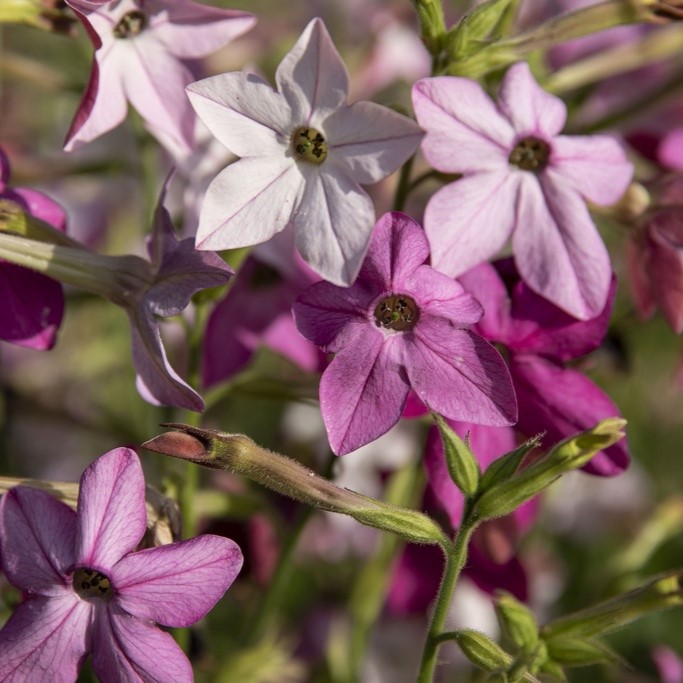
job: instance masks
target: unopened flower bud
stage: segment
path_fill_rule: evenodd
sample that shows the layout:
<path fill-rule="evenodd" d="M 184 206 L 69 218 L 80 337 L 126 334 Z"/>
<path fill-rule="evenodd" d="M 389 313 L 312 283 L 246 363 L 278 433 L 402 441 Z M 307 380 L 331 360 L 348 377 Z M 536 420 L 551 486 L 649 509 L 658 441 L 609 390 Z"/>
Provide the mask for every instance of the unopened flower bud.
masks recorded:
<path fill-rule="evenodd" d="M 496 643 L 483 633 L 470 629 L 466 629 L 456 632 L 455 639 L 467 659 L 481 669 L 492 672 L 502 670 L 506 670 L 513 664 L 513 657 L 504 650 Z"/>
<path fill-rule="evenodd" d="M 494 597 L 494 605 L 497 617 L 504 632 L 517 647 L 527 653 L 533 651 L 538 643 L 538 627 L 535 618 L 529 608 L 519 601 L 509 593 L 501 591 Z"/>
<path fill-rule="evenodd" d="M 434 418 L 438 428 L 444 449 L 444 453 L 449 473 L 453 481 L 467 498 L 471 498 L 477 491 L 480 474 L 479 466 L 468 444 L 460 438 L 448 424 L 442 416 L 434 414 Z"/>
<path fill-rule="evenodd" d="M 577 667 L 598 664 L 623 664 L 623 659 L 602 643 L 588 639 L 568 638 L 558 638 L 549 640 L 547 644 L 549 657 L 558 664 L 573 667 Z"/>

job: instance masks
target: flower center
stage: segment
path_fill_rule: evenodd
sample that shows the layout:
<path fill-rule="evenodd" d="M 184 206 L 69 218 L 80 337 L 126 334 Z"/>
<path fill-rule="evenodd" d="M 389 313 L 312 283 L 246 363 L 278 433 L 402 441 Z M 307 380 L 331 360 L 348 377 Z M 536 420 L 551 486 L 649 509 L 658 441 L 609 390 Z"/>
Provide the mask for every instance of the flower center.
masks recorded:
<path fill-rule="evenodd" d="M 108 603 L 114 596 L 114 591 L 111 585 L 109 578 L 103 574 L 95 570 L 84 567 L 75 570 L 72 584 L 75 591 L 82 599 L 87 599 L 98 598 Z"/>
<path fill-rule="evenodd" d="M 415 325 L 419 317 L 419 310 L 417 305 L 411 297 L 399 294 L 382 299 L 375 308 L 374 313 L 377 326 L 398 331 L 402 331 L 411 330 Z"/>
<path fill-rule="evenodd" d="M 252 288 L 258 290 L 269 289 L 274 287 L 283 281 L 283 278 L 279 272 L 267 264 L 259 263 L 255 267 L 250 277 L 249 282 Z"/>
<path fill-rule="evenodd" d="M 326 158 L 328 153 L 328 149 L 325 139 L 320 132 L 313 128 L 309 127 L 303 127 L 296 130 L 292 136 L 291 143 L 294 154 L 301 160 L 316 164 L 322 164 Z"/>
<path fill-rule="evenodd" d="M 147 18 L 144 12 L 138 10 L 134 10 L 124 14 L 112 30 L 115 37 L 125 39 L 137 36 L 146 28 L 148 23 Z"/>
<path fill-rule="evenodd" d="M 538 172 L 543 171 L 547 165 L 550 154 L 550 146 L 543 140 L 533 136 L 529 136 L 518 141 L 509 156 L 509 163 L 518 167 L 524 170 Z"/>

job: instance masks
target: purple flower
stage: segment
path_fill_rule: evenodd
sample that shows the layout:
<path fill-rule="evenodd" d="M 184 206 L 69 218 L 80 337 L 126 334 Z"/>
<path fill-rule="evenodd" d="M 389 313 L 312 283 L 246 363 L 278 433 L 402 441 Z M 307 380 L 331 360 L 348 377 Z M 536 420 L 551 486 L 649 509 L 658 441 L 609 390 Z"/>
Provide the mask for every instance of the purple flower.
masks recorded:
<path fill-rule="evenodd" d="M 347 286 L 355 279 L 370 239 L 374 216 L 373 204 L 359 184 L 375 183 L 396 170 L 415 150 L 423 133 L 412 120 L 371 102 L 347 103 L 349 85 L 347 72 L 321 19 L 313 19 L 276 71 L 277 92 L 253 73 L 229 73 L 202 80 L 187 87 L 190 100 L 206 126 L 227 148 L 242 158 L 222 171 L 209 186 L 203 205 L 197 236 L 198 249 L 229 249 L 263 243 L 289 226 L 295 233 L 296 246 L 306 262 L 326 280 Z"/>
<path fill-rule="evenodd" d="M 48 350 L 54 346 L 57 332 L 62 320 L 64 309 L 64 298 L 61 285 L 53 279 L 14 264 L 0 261 L 0 298 L 3 303 L 0 307 L 0 340 L 39 350 Z M 12 188 L 8 187 L 9 175 L 9 163 L 4 153 L 0 149 L 0 200 L 15 204 L 22 210 L 48 223 L 58 230 L 65 232 L 65 213 L 59 205 L 44 194 L 28 188 Z"/>
<path fill-rule="evenodd" d="M 593 426 L 601 419 L 620 415 L 620 411 L 611 399 L 580 371 L 570 368 L 566 364 L 595 350 L 602 342 L 606 334 L 617 286 L 613 279 L 605 307 L 599 316 L 589 321 L 578 321 L 533 292 L 520 278 L 510 259 L 496 263 L 496 267 L 483 263 L 460 278 L 463 285 L 480 300 L 486 313 L 475 329 L 487 339 L 505 345 L 512 379 L 519 404 L 518 430 L 530 437 L 546 431 L 545 443 L 552 444 Z M 604 476 L 619 475 L 629 464 L 627 441 L 623 440 L 594 457 L 583 469 L 588 472 Z"/>
<path fill-rule="evenodd" d="M 607 136 L 570 137 L 559 135 L 566 119 L 566 108 L 561 100 L 541 90 L 524 62 L 512 66 L 504 77 L 496 106 L 478 83 L 464 78 L 446 77 L 423 79 L 413 87 L 413 100 L 418 121 L 427 131 L 422 147 L 429 162 L 440 171 L 463 174 L 463 178 L 442 188 L 431 199 L 425 211 L 425 228 L 431 244 L 434 268 L 456 277 L 497 253 L 510 236 L 518 270 L 529 287 L 573 316 L 585 320 L 598 316 L 605 306 L 610 288 L 611 269 L 609 255 L 584 203 L 585 199 L 602 206 L 616 202 L 627 188 L 633 170 L 618 142 Z"/>
<path fill-rule="evenodd" d="M 184 87 L 196 79 L 188 65 L 189 61 L 208 55 L 251 28 L 256 19 L 250 14 L 208 6 L 186 0 L 124 0 L 108 2 L 89 2 L 85 0 L 67 0 L 84 25 L 96 48 L 89 82 L 66 138 L 65 151 L 72 151 L 119 125 L 125 119 L 129 100 L 144 119 L 152 132 L 188 151 L 192 148 L 195 120 L 192 109 L 185 95 Z"/>
<path fill-rule="evenodd" d="M 101 682 L 131 680 L 176 683 L 193 680 L 191 665 L 170 635 L 156 627 L 154 623 L 183 628 L 202 618 L 218 601 L 236 577 L 243 562 L 238 545 L 223 537 L 206 535 L 182 542 L 135 552 L 146 530 L 145 483 L 138 456 L 129 449 L 119 448 L 106 453 L 86 469 L 81 478 L 77 513 L 44 491 L 20 486 L 9 491 L 0 503 L 0 535 L 3 571 L 9 581 L 27 595 L 0 632 L 0 680 L 16 683 L 43 680 L 74 682 L 86 657 L 91 653 L 93 669 Z"/>
<path fill-rule="evenodd" d="M 321 378 L 320 391 L 321 410 L 333 451 L 341 455 L 356 449 L 383 434 L 400 419 L 410 387 L 429 408 L 446 417 L 480 424 L 509 425 L 516 421 L 516 403 L 505 364 L 492 346 L 466 328 L 481 319 L 482 307 L 458 283 L 425 264 L 430 252 L 425 234 L 415 221 L 402 213 L 387 213 L 377 223 L 366 259 L 355 284 L 347 289 L 324 282 L 313 285 L 300 296 L 294 306 L 295 319 L 302 334 L 325 351 L 337 354 Z"/>

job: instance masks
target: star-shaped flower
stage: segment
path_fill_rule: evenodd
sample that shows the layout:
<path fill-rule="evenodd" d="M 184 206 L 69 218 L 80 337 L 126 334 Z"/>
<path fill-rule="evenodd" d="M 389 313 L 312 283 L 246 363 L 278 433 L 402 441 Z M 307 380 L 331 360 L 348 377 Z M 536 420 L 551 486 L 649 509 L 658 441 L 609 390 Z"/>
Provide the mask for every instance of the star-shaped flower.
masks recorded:
<path fill-rule="evenodd" d="M 81 479 L 77 513 L 44 491 L 20 486 L 7 492 L 0 503 L 0 541 L 2 545 L 2 567 L 7 579 L 27 596 L 0 632 L 0 680 L 16 683 L 33 681 L 75 681 L 86 657 L 92 653 L 92 667 L 102 683 L 126 680 L 180 683 L 193 681 L 191 665 L 170 634 L 157 628 L 155 623 L 181 628 L 195 623 L 215 605 L 236 577 L 242 565 L 242 553 L 232 540 L 207 534 L 182 542 L 135 552 L 146 531 L 145 481 L 137 454 L 127 448 L 119 448 L 106 453 L 86 469 Z"/>
<path fill-rule="evenodd" d="M 511 235 L 516 264 L 523 280 L 535 291 L 578 319 L 587 320 L 599 315 L 607 301 L 612 271 L 609 256 L 589 213 L 584 200 L 603 206 L 615 203 L 627 189 L 633 170 L 617 140 L 603 135 L 576 137 L 559 135 L 567 117 L 564 102 L 540 89 L 525 62 L 510 67 L 501 84 L 497 105 L 476 82 L 463 78 L 445 77 L 423 79 L 414 85 L 413 100 L 418 121 L 427 132 L 422 147 L 428 161 L 439 171 L 463 174 L 463 178 L 442 188 L 430 200 L 425 213 L 425 229 L 430 240 L 434 268 L 456 277 L 496 254 Z"/>
<path fill-rule="evenodd" d="M 312 268 L 324 278 L 339 285 L 348 285 L 355 279 L 368 245 L 374 221 L 374 210 L 371 200 L 358 184 L 375 183 L 396 170 L 415 150 L 423 133 L 413 121 L 373 102 L 357 102 L 348 106 L 348 74 L 321 19 L 313 19 L 276 71 L 277 92 L 259 77 L 245 73 L 222 74 L 190 85 L 187 90 L 192 104 L 208 128 L 229 149 L 242 159 L 223 170 L 210 185 L 203 205 L 197 237 L 198 249 L 228 249 L 259 244 L 289 226 L 294 230 L 297 249 Z"/>
<path fill-rule="evenodd" d="M 190 150 L 193 142 L 195 117 L 183 89 L 196 78 L 189 66 L 189 61 L 203 57 L 220 48 L 249 29 L 255 22 L 253 15 L 237 11 L 221 9 L 185 0 L 115 0 L 108 2 L 81 0 L 67 0 L 67 4 L 76 11 L 96 48 L 90 79 L 66 139 L 65 150 L 72 151 L 119 125 L 125 119 L 129 100 L 153 132 L 157 131 L 162 140 L 168 138 L 181 149 Z"/>
<path fill-rule="evenodd" d="M 367 257 L 355 284 L 347 289 L 324 282 L 315 284 L 300 296 L 294 306 L 295 319 L 302 334 L 327 352 L 335 352 L 336 356 L 322 375 L 320 387 L 321 410 L 333 451 L 341 455 L 356 449 L 383 434 L 400 419 L 411 387 L 430 409 L 452 419 L 499 426 L 514 424 L 517 408 L 509 376 L 502 358 L 488 342 L 466 328 L 481 319 L 483 311 L 479 303 L 455 281 L 425 264 L 430 252 L 425 233 L 413 219 L 401 213 L 388 213 L 377 222 Z"/>

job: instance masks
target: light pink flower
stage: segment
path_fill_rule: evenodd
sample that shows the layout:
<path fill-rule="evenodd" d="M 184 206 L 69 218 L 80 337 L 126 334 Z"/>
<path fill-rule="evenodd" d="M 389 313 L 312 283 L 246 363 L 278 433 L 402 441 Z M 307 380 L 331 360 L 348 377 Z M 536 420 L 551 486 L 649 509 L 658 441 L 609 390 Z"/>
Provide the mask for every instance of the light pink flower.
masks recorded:
<path fill-rule="evenodd" d="M 64 150 L 72 151 L 119 125 L 125 119 L 129 100 L 154 134 L 156 130 L 161 138 L 168 138 L 182 149 L 188 150 L 192 147 L 195 118 L 183 89 L 195 79 L 188 61 L 209 55 L 252 27 L 256 19 L 250 14 L 208 6 L 186 0 L 120 0 L 109 2 L 89 2 L 85 0 L 67 0 L 67 4 L 75 10 L 95 45 L 95 54 L 89 82 L 66 139 Z"/>
<path fill-rule="evenodd" d="M 606 305 L 611 277 L 610 258 L 583 200 L 610 206 L 626 191 L 633 170 L 618 142 L 607 136 L 572 137 L 559 135 L 566 119 L 566 108 L 561 100 L 541 90 L 524 62 L 510 67 L 503 80 L 496 105 L 478 83 L 464 78 L 446 77 L 423 79 L 413 87 L 413 100 L 418 121 L 427 131 L 422 147 L 429 162 L 439 171 L 463 174 L 463 178 L 442 188 L 431 199 L 425 212 L 425 228 L 431 245 L 434 268 L 456 277 L 499 252 L 510 236 L 519 272 L 529 287 L 573 316 L 585 320 L 598 316 Z"/>
<path fill-rule="evenodd" d="M 242 247 L 264 242 L 288 227 L 294 230 L 297 249 L 310 266 L 323 277 L 337 284 L 348 285 L 355 279 L 368 245 L 374 221 L 373 203 L 358 183 L 373 184 L 396 170 L 415 150 L 423 133 L 413 121 L 371 101 L 348 104 L 348 74 L 321 19 L 313 19 L 276 71 L 277 92 L 253 73 L 229 73 L 202 80 L 187 87 L 190 100 L 207 127 L 229 149 L 242 159 L 223 170 L 209 186 L 203 205 L 197 236 L 197 248 L 214 250 Z"/>
<path fill-rule="evenodd" d="M 77 513 L 42 490 L 19 486 L 6 493 L 0 505 L 0 540 L 2 544 L 2 567 L 8 580 L 27 595 L 0 632 L 0 679 L 7 683 L 31 683 L 35 681 L 74 682 L 87 655 L 92 654 L 92 667 L 101 682 L 152 681 L 159 683 L 180 683 L 193 681 L 191 665 L 170 634 L 158 629 L 154 622 L 179 628 L 195 623 L 215 605 L 236 577 L 242 565 L 242 554 L 233 541 L 209 534 L 186 541 L 134 552 L 146 531 L 145 481 L 137 454 L 121 447 L 106 453 L 86 469 L 81 479 Z"/>

